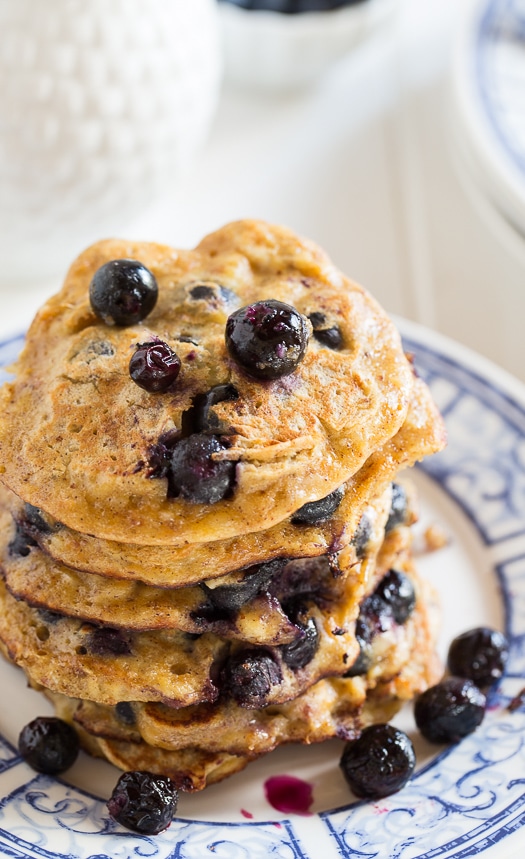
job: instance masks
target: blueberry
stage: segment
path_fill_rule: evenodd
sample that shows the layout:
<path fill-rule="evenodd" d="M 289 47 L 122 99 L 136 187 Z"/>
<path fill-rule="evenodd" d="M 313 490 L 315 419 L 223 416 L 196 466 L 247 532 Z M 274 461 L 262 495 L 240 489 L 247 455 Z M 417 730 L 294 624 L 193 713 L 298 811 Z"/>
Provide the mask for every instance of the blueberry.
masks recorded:
<path fill-rule="evenodd" d="M 357 558 L 361 559 L 365 556 L 367 548 L 373 532 L 373 523 L 370 514 L 365 510 L 361 516 L 356 529 L 352 538 L 352 543 L 355 547 Z"/>
<path fill-rule="evenodd" d="M 145 318 L 154 308 L 158 295 L 158 287 L 154 275 L 141 263 L 132 259 L 118 259 L 107 263 L 97 270 L 90 284 L 90 300 L 92 309 L 99 318 L 108 325 L 127 326 L 136 324 Z"/>
<path fill-rule="evenodd" d="M 394 482 L 392 485 L 392 496 L 391 507 L 385 527 L 385 533 L 388 533 L 398 526 L 405 523 L 407 519 L 408 507 L 408 501 L 405 488 L 400 484 Z"/>
<path fill-rule="evenodd" d="M 95 627 L 89 634 L 86 641 L 86 648 L 89 653 L 96 656 L 121 655 L 127 655 L 131 653 L 131 648 L 128 636 L 121 630 L 109 627 Z"/>
<path fill-rule="evenodd" d="M 509 655 L 509 646 L 506 637 L 498 631 L 485 627 L 477 627 L 458 636 L 451 643 L 448 654 L 448 668 L 452 674 L 470 679 L 478 686 L 484 687 L 490 685 L 502 678 Z"/>
<path fill-rule="evenodd" d="M 192 407 L 183 416 L 183 432 L 186 426 L 191 433 L 210 432 L 220 432 L 219 420 L 214 412 L 211 410 L 213 406 L 221 402 L 237 400 L 239 396 L 238 392 L 232 384 L 223 384 L 215 386 L 205 393 L 196 395 L 192 403 Z"/>
<path fill-rule="evenodd" d="M 15 522 L 15 535 L 8 545 L 8 552 L 10 556 L 27 557 L 30 553 L 32 548 L 37 547 L 37 542 L 29 535 L 26 523 L 19 522 Z"/>
<path fill-rule="evenodd" d="M 222 671 L 222 681 L 225 692 L 229 693 L 240 706 L 249 709 L 258 709 L 266 706 L 268 697 L 272 689 L 281 683 L 282 677 L 281 669 L 270 652 L 260 649 L 238 651 L 229 659 Z"/>
<path fill-rule="evenodd" d="M 121 722 L 128 726 L 132 726 L 136 724 L 136 716 L 132 704 L 127 701 L 120 701 L 115 706 L 115 711 L 118 718 Z"/>
<path fill-rule="evenodd" d="M 451 676 L 428 689 L 417 698 L 414 709 L 415 720 L 418 728 L 426 739 L 434 743 L 455 743 L 474 731 L 481 723 L 484 717 L 486 704 L 486 697 L 470 679 Z"/>
<path fill-rule="evenodd" d="M 291 374 L 303 359 L 308 343 L 308 326 L 305 318 L 294 308 L 280 301 L 271 299 L 240 308 L 228 317 L 226 327 L 226 344 L 232 358 L 245 370 L 254 377 L 261 379 L 274 379 Z"/>
<path fill-rule="evenodd" d="M 229 612 L 238 610 L 252 599 L 259 593 L 266 590 L 274 577 L 282 570 L 286 563 L 285 559 L 278 558 L 261 564 L 254 565 L 246 570 L 242 579 L 238 583 L 227 585 L 219 585 L 215 587 L 208 587 L 205 583 L 201 583 L 201 588 L 214 606 Z"/>
<path fill-rule="evenodd" d="M 171 452 L 168 470 L 169 497 L 180 497 L 191 503 L 214 504 L 230 495 L 234 484 L 236 463 L 228 460 L 213 460 L 212 455 L 225 449 L 218 436 L 197 433 L 179 441 Z"/>
<path fill-rule="evenodd" d="M 348 678 L 357 676 L 361 676 L 367 673 L 371 666 L 372 662 L 369 644 L 358 640 L 360 648 L 359 653 L 354 662 L 344 675 L 345 678 Z"/>
<path fill-rule="evenodd" d="M 201 300 L 213 305 L 221 305 L 238 303 L 238 296 L 231 290 L 221 285 L 207 282 L 194 284 L 190 290 L 189 294 L 192 300 Z"/>
<path fill-rule="evenodd" d="M 362 601 L 355 626 L 355 635 L 360 651 L 355 661 L 345 674 L 345 678 L 365 674 L 371 666 L 371 643 L 375 636 L 390 629 L 394 620 L 391 606 L 386 603 L 376 591 Z"/>
<path fill-rule="evenodd" d="M 416 596 L 413 584 L 409 577 L 401 571 L 392 569 L 382 578 L 374 593 L 390 608 L 393 617 L 397 624 L 404 624 L 414 610 L 416 602 Z"/>
<path fill-rule="evenodd" d="M 48 534 L 52 532 L 51 526 L 45 521 L 41 509 L 30 504 L 26 503 L 24 506 L 24 516 L 27 523 L 34 529 L 42 534 Z"/>
<path fill-rule="evenodd" d="M 109 814 L 119 823 L 128 829 L 143 835 L 155 835 L 168 828 L 175 814 L 178 798 L 178 792 L 173 782 L 167 777 L 144 771 L 125 772 L 119 779 L 107 804 Z"/>
<path fill-rule="evenodd" d="M 306 666 L 314 657 L 319 645 L 319 635 L 314 618 L 306 616 L 306 606 L 301 603 L 294 602 L 283 607 L 290 620 L 301 630 L 301 636 L 289 643 L 281 646 L 281 656 L 286 665 L 296 671 Z"/>
<path fill-rule="evenodd" d="M 335 350 L 343 348 L 343 339 L 342 334 L 338 326 L 329 324 L 325 315 L 319 312 L 314 312 L 308 316 L 313 326 L 313 334 L 315 339 L 323 345 Z"/>
<path fill-rule="evenodd" d="M 291 519 L 292 524 L 302 524 L 313 525 L 321 523 L 328 520 L 339 506 L 344 496 L 344 486 L 341 486 L 328 495 L 319 500 L 307 503 L 297 510 L 293 515 Z"/>
<path fill-rule="evenodd" d="M 181 366 L 180 358 L 166 343 L 160 340 L 157 340 L 139 344 L 129 363 L 129 372 L 133 381 L 142 388 L 151 393 L 158 393 L 167 391 L 178 377 Z"/>
<path fill-rule="evenodd" d="M 356 796 L 367 799 L 378 799 L 388 796 L 404 787 L 414 771 L 416 759 L 412 742 L 404 732 L 388 724 L 375 724 L 365 728 L 357 739 L 348 742 L 345 746 L 340 763 L 345 779 Z"/>
<path fill-rule="evenodd" d="M 294 14 L 315 11 L 328 11 L 345 6 L 351 6 L 366 2 L 366 0 L 223 0 L 223 1 L 242 8 L 250 10 L 263 10 L 287 14 Z"/>
<path fill-rule="evenodd" d="M 38 717 L 25 726 L 19 735 L 18 744 L 19 751 L 24 760 L 36 771 L 50 775 L 55 775 L 63 772 L 71 767 L 77 758 L 79 751 L 79 739 L 74 729 L 66 722 L 56 717 Z"/>

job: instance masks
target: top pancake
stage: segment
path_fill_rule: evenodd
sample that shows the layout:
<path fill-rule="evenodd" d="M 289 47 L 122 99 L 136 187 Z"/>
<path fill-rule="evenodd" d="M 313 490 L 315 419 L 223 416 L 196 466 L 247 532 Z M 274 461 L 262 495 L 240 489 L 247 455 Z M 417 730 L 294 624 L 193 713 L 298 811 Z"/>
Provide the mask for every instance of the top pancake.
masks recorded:
<path fill-rule="evenodd" d="M 395 327 L 366 291 L 343 276 L 318 247 L 283 228 L 256 221 L 241 221 L 227 226 L 205 238 L 194 251 L 179 251 L 159 245 L 111 240 L 98 243 L 83 253 L 71 267 L 63 289 L 42 307 L 31 327 L 12 382 L 5 384 L 0 395 L 0 466 L 4 483 L 26 501 L 46 511 L 69 527 L 105 539 L 152 545 L 204 543 L 270 528 L 309 501 L 322 498 L 349 479 L 374 452 L 398 431 L 405 419 L 414 379 Z M 167 480 L 152 477 L 151 452 L 166 433 L 176 432 L 196 396 L 226 382 L 234 386 L 240 397 L 212 407 L 231 445 L 219 455 L 237 463 L 233 495 L 209 506 L 167 497 Z M 292 374 L 272 381 L 255 380 L 231 360 L 225 345 L 225 324 L 233 309 L 270 297 L 294 306 L 305 318 L 318 311 L 341 330 L 344 347 L 332 350 L 311 335 L 305 357 Z M 96 317 L 89 304 L 89 286 L 94 273 L 106 262 L 124 257 L 139 260 L 153 272 L 160 288 L 157 305 L 142 323 L 127 327 L 108 326 Z M 150 341 L 156 336 L 168 343 L 181 358 L 182 370 L 170 393 L 150 394 L 131 381 L 127 366 L 137 344 Z M 211 299 L 193 298 L 190 290 L 199 282 L 218 285 Z"/>

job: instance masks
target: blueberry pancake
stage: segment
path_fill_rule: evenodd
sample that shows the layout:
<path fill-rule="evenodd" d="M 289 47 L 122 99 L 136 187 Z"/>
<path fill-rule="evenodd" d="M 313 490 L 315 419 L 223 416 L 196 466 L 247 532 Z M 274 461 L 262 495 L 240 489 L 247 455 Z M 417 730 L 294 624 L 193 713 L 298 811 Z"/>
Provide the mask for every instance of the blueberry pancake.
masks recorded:
<path fill-rule="evenodd" d="M 126 543 L 178 546 L 226 539 L 272 528 L 306 504 L 326 497 L 356 474 L 369 457 L 400 430 L 407 413 L 415 379 L 394 325 L 366 291 L 343 276 L 318 247 L 287 230 L 256 221 L 240 221 L 207 236 L 194 251 L 181 251 L 158 245 L 110 240 L 93 245 L 73 263 L 62 290 L 44 305 L 31 326 L 12 381 L 4 385 L 0 397 L 0 457 L 3 482 L 20 497 L 76 531 Z"/>
<path fill-rule="evenodd" d="M 366 507 L 353 542 L 341 552 L 312 558 L 276 559 L 192 587 L 158 588 L 135 581 L 114 579 L 74 570 L 56 562 L 43 552 L 13 520 L 4 505 L 6 490 L 0 491 L 0 572 L 11 595 L 39 609 L 97 624 L 130 630 L 176 629 L 193 634 L 212 632 L 225 638 L 238 638 L 253 644 L 279 645 L 293 641 L 302 633 L 285 611 L 286 605 L 299 596 L 317 600 L 324 606 L 337 603 L 345 597 L 346 578 L 367 580 L 374 568 L 375 558 L 384 538 L 385 526 L 392 507 L 392 488 L 390 484 L 386 491 Z M 403 521 L 408 523 L 414 514 L 409 505 L 405 503 Z"/>
<path fill-rule="evenodd" d="M 56 695 L 50 695 L 58 714 L 79 728 L 82 742 L 91 753 L 103 756 L 122 769 L 145 769 L 168 774 L 183 790 L 199 790 L 241 769 L 252 760 L 282 744 L 292 742 L 309 744 L 336 737 L 346 740 L 356 737 L 367 724 L 392 719 L 401 704 L 437 681 L 442 671 L 434 653 L 435 627 L 434 597 L 411 570 L 406 569 L 419 596 L 409 619 L 401 623 L 393 623 L 388 632 L 377 631 L 377 639 L 390 636 L 389 658 L 380 658 L 370 672 L 352 676 L 323 679 L 289 703 L 254 710 L 243 707 L 230 698 L 213 704 L 174 710 L 163 705 L 134 703 L 109 707 Z"/>
<path fill-rule="evenodd" d="M 437 680 L 435 597 L 413 569 L 411 529 L 418 516 L 414 490 L 401 471 L 445 446 L 444 425 L 425 383 L 418 378 L 392 323 L 370 295 L 339 272 L 317 246 L 284 228 L 257 221 L 238 221 L 206 237 L 192 252 L 153 244 L 108 240 L 89 247 L 72 265 L 62 289 L 37 314 L 11 378 L 0 390 L 0 651 L 23 670 L 30 685 L 50 696 L 58 713 L 77 728 L 85 749 L 122 767 L 167 774 L 184 790 L 198 790 L 244 768 L 248 762 L 284 743 L 354 738 L 367 723 L 387 721 L 401 704 Z"/>
<path fill-rule="evenodd" d="M 445 441 L 443 424 L 424 382 L 416 378 L 413 383 L 408 413 L 403 425 L 393 438 L 372 454 L 356 475 L 333 496 L 331 505 L 322 504 L 306 517 L 297 513 L 283 522 L 266 530 L 214 542 L 174 547 L 164 546 L 150 546 L 104 540 L 67 528 L 41 510 L 35 509 L 7 491 L 7 503 L 21 529 L 51 557 L 71 568 L 111 577 L 135 580 L 163 587 L 178 587 L 224 576 L 238 568 L 245 568 L 281 557 L 309 557 L 336 551 L 351 542 L 365 507 L 389 485 L 399 471 L 441 448 Z"/>

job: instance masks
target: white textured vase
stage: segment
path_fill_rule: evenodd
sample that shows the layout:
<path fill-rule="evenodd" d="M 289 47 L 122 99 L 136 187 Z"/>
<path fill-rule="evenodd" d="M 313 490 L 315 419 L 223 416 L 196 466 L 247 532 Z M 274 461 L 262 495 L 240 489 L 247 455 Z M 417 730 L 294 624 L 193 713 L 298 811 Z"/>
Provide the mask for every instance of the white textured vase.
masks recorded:
<path fill-rule="evenodd" d="M 215 0 L 0 0 L 0 282 L 46 275 L 67 264 L 84 245 L 99 238 L 124 232 L 128 223 L 148 206 L 172 179 L 187 169 L 207 135 L 218 97 L 221 57 Z"/>

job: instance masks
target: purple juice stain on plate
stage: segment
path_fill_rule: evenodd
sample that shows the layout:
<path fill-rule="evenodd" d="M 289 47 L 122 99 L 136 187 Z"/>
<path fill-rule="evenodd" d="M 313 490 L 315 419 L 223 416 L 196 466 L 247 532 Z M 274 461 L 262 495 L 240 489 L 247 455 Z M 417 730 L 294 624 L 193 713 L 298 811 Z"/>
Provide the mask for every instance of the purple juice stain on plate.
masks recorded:
<path fill-rule="evenodd" d="M 313 801 L 313 790 L 312 785 L 296 777 L 287 775 L 269 777 L 264 784 L 264 788 L 266 799 L 271 806 L 282 813 L 292 813 L 305 816 L 311 815 L 310 807 Z"/>

